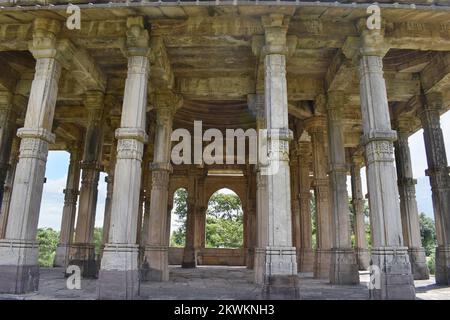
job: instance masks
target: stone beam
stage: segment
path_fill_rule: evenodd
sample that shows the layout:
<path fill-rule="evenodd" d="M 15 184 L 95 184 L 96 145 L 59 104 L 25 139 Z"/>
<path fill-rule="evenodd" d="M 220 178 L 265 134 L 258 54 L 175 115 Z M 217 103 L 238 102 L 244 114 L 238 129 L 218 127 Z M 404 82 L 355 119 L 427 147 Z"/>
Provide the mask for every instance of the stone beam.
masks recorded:
<path fill-rule="evenodd" d="M 83 86 L 86 91 L 91 90 L 98 90 L 104 92 L 106 88 L 107 79 L 101 70 L 96 64 L 94 60 L 84 48 L 77 48 L 68 40 L 65 39 L 60 41 L 60 45 L 64 47 L 68 48 L 71 53 L 71 62 L 70 71 L 74 78 Z"/>
<path fill-rule="evenodd" d="M 386 26 L 384 39 L 390 48 L 405 49 L 444 51 L 450 51 L 450 24 L 437 24 L 423 23 L 415 21 L 409 22 L 401 22 L 387 23 Z"/>
<path fill-rule="evenodd" d="M 442 89 L 450 84 L 450 53 L 437 53 L 430 62 L 423 70 L 420 74 L 421 83 L 424 91 L 426 93 L 441 91 Z"/>
<path fill-rule="evenodd" d="M 188 99 L 201 99 L 224 100 L 245 100 L 248 93 L 254 92 L 255 85 L 253 79 L 249 77 L 213 77 L 209 78 L 177 78 L 177 92 L 179 92 Z"/>
<path fill-rule="evenodd" d="M 32 23 L 28 23 L 24 24 L 0 24 L 0 51 L 20 50 L 24 51 L 28 50 L 28 44 L 31 39 L 31 31 Z"/>
<path fill-rule="evenodd" d="M 172 89 L 174 85 L 174 76 L 164 42 L 162 37 L 152 37 L 150 41 L 150 61 L 151 65 L 150 82 L 150 90 L 159 89 Z"/>
<path fill-rule="evenodd" d="M 327 71 L 325 75 L 325 79 L 324 83 L 326 91 L 345 91 L 354 86 L 353 84 L 357 82 L 357 72 L 356 67 L 350 59 L 347 59 L 340 49 L 338 50 L 333 58 Z"/>

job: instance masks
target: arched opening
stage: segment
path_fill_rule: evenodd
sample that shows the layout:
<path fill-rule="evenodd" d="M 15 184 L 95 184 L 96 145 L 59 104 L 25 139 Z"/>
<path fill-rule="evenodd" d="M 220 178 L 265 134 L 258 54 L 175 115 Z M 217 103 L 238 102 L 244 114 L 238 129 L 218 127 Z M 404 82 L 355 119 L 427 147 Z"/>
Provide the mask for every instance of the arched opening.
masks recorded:
<path fill-rule="evenodd" d="M 206 235 L 205 248 L 230 248 L 234 249 L 243 247 L 244 238 L 243 233 L 244 233 L 243 212 L 241 200 L 235 192 L 227 188 L 223 188 L 213 193 L 209 199 L 206 214 L 206 224 L 205 233 Z"/>

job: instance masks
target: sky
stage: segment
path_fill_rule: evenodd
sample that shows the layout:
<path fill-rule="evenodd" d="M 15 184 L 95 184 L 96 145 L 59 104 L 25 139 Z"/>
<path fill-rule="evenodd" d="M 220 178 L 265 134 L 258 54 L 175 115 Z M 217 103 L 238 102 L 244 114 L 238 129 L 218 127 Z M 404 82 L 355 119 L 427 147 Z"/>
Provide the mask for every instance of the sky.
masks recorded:
<path fill-rule="evenodd" d="M 41 205 L 39 221 L 39 227 L 49 227 L 56 230 L 60 230 L 64 197 L 63 191 L 66 183 L 69 160 L 69 153 L 61 151 L 51 151 L 49 153 L 46 170 L 46 175 L 47 181 L 44 186 L 44 190 Z M 432 212 L 431 193 L 427 177 L 425 177 L 425 171 L 427 167 L 426 157 L 423 139 L 423 130 L 419 130 L 409 138 L 410 147 L 414 177 L 418 179 L 417 192 L 418 207 L 420 212 L 424 212 L 432 218 Z M 106 194 L 105 174 L 101 173 L 99 181 L 99 189 L 96 216 L 96 227 L 102 227 Z M 449 159 L 450 145 L 450 112 L 448 112 L 441 117 L 441 125 L 445 141 L 447 158 Z M 362 170 L 363 188 L 364 195 L 367 193 L 367 189 L 365 175 L 365 169 Z"/>

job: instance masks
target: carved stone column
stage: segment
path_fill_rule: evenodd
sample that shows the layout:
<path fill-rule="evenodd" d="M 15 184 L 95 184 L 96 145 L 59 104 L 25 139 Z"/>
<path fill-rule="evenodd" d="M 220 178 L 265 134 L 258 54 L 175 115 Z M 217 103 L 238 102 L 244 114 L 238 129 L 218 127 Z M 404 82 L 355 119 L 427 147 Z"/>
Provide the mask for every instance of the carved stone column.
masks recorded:
<path fill-rule="evenodd" d="M 313 272 L 314 268 L 314 252 L 312 246 L 312 236 L 311 203 L 311 180 L 310 175 L 311 153 L 311 143 L 308 141 L 299 141 L 299 190 L 300 212 L 300 234 L 301 238 L 300 243 L 300 247 L 297 252 L 299 264 L 299 272 Z"/>
<path fill-rule="evenodd" d="M 69 260 L 70 246 L 73 241 L 74 233 L 74 228 L 79 187 L 81 167 L 81 147 L 77 145 L 72 145 L 69 150 L 70 154 L 70 161 L 68 171 L 66 186 L 64 190 L 65 197 L 61 224 L 60 237 L 55 256 L 54 263 L 54 267 L 67 267 Z"/>
<path fill-rule="evenodd" d="M 39 212 L 44 182 L 45 168 L 48 152 L 48 144 L 54 142 L 55 137 L 51 132 L 61 67 L 56 42 L 56 36 L 61 28 L 58 21 L 38 18 L 33 22 L 33 39 L 30 49 L 36 60 L 36 69 L 31 88 L 24 127 L 18 130 L 18 135 L 21 139 L 19 161 L 17 165 L 9 213 L 5 239 L 0 240 L 0 293 L 22 293 L 37 290 L 39 280 L 38 257 L 38 247 L 36 240 Z"/>
<path fill-rule="evenodd" d="M 265 266 L 265 251 L 267 244 L 268 235 L 267 234 L 268 214 L 268 208 L 265 202 L 268 196 L 267 193 L 267 177 L 263 171 L 264 171 L 260 162 L 256 168 L 256 242 L 254 254 L 254 280 L 256 284 L 264 284 Z M 257 94 L 249 96 L 249 107 L 255 109 L 256 119 L 256 130 L 259 131 L 266 128 L 266 124 L 264 100 L 264 94 L 258 92 Z"/>
<path fill-rule="evenodd" d="M 142 169 L 141 165 L 143 154 L 144 144 L 147 140 L 146 127 L 147 90 L 149 70 L 149 36 L 142 17 L 128 17 L 127 22 L 127 44 L 128 72 L 125 87 L 120 128 L 116 130 L 117 148 L 111 217 L 108 243 L 105 245 L 98 282 L 98 296 L 102 299 L 132 299 L 139 295 L 139 246 L 137 242 L 137 229 Z"/>
<path fill-rule="evenodd" d="M 327 124 L 325 116 L 316 116 L 305 121 L 306 128 L 311 137 L 312 147 L 312 156 L 314 177 L 313 180 L 313 187 L 315 196 L 316 214 L 316 250 L 314 266 L 314 278 L 329 278 L 330 273 L 331 253 L 332 242 L 331 227 L 332 220 L 329 199 L 329 179 L 327 174 L 328 170 L 328 154 L 327 131 Z"/>
<path fill-rule="evenodd" d="M 9 92 L 5 91 L 1 91 L 0 94 L 0 204 L 2 203 L 5 181 L 7 176 L 7 172 L 9 168 L 9 163 L 12 145 L 13 141 L 17 128 L 16 121 L 21 109 L 14 105 L 13 98 L 13 94 Z"/>
<path fill-rule="evenodd" d="M 265 255 L 265 279 L 263 292 L 266 297 L 288 297 L 292 298 L 298 296 L 298 286 L 296 250 L 292 243 L 292 222 L 289 163 L 289 141 L 293 138 L 288 126 L 288 115 L 286 69 L 287 42 L 286 35 L 289 19 L 283 15 L 273 14 L 262 18 L 262 23 L 265 30 L 265 45 L 262 50 L 264 60 L 265 78 L 265 99 L 266 123 L 268 134 L 268 146 L 271 171 L 267 173 L 267 194 L 268 218 L 266 227 L 268 231 L 267 245 Z"/>
<path fill-rule="evenodd" d="M 3 201 L 2 201 L 0 210 L 0 239 L 4 239 L 5 237 L 7 223 L 11 197 L 14 179 L 16 168 L 19 158 L 19 150 L 20 140 L 18 136 L 14 137 L 12 146 L 10 154 L 9 167 L 4 187 Z"/>
<path fill-rule="evenodd" d="M 198 177 L 197 177 L 191 173 L 188 176 L 189 181 L 188 188 L 187 210 L 186 231 L 186 236 L 184 252 L 183 253 L 182 268 L 195 268 L 197 265 L 197 250 L 195 240 L 197 232 L 196 228 L 197 226 L 196 219 L 198 215 L 196 213 L 196 203 L 198 191 Z"/>
<path fill-rule="evenodd" d="M 85 104 L 88 115 L 87 129 L 86 129 L 83 159 L 81 164 L 82 170 L 82 175 L 77 218 L 74 243 L 71 245 L 70 256 L 70 264 L 80 266 L 83 277 L 97 277 L 97 265 L 95 257 L 94 232 L 99 179 L 103 140 L 104 102 L 104 93 L 97 91 L 90 91 L 86 93 Z"/>
<path fill-rule="evenodd" d="M 396 126 L 398 139 L 394 142 L 397 177 L 400 199 L 400 207 L 403 232 L 404 242 L 408 247 L 409 256 L 413 275 L 415 280 L 429 279 L 429 272 L 426 261 L 426 256 L 424 248 L 422 247 L 420 231 L 419 216 L 416 199 L 415 187 L 416 181 L 413 177 L 410 152 L 408 142 L 408 137 L 411 133 L 408 128 L 412 122 L 411 119 L 400 120 L 396 122 Z"/>
<path fill-rule="evenodd" d="M 252 168 L 247 170 L 247 176 L 249 181 L 247 184 L 247 221 L 247 240 L 246 265 L 248 269 L 253 269 L 255 260 L 254 253 L 256 245 L 256 176 L 252 166 Z"/>
<path fill-rule="evenodd" d="M 391 129 L 389 109 L 385 81 L 383 75 L 382 58 L 386 51 L 379 30 L 363 30 L 360 39 L 359 65 L 361 107 L 363 123 L 363 131 L 362 144 L 364 145 L 367 165 L 367 173 L 372 237 L 373 241 L 371 254 L 373 266 L 380 270 L 379 283 L 370 289 L 371 298 L 378 299 L 415 299 L 415 292 L 407 248 L 403 245 L 403 240 L 399 202 L 399 196 L 394 165 L 393 142 L 396 138 L 396 132 Z"/>
<path fill-rule="evenodd" d="M 112 203 L 114 184 L 114 177 L 116 161 L 117 149 L 117 139 L 113 138 L 111 147 L 109 165 L 107 171 L 107 177 L 105 177 L 106 186 L 106 194 L 104 214 L 103 224 L 102 243 L 101 249 L 100 260 L 101 261 L 103 254 L 104 247 L 108 243 L 110 227 L 112 207 Z M 114 132 L 119 128 L 120 124 L 120 117 L 111 116 L 111 122 L 110 129 Z"/>
<path fill-rule="evenodd" d="M 182 103 L 181 97 L 169 92 L 164 93 L 157 93 L 155 97 L 156 115 L 156 129 L 154 147 L 154 159 L 151 167 L 152 171 L 152 183 L 150 213 L 149 230 L 149 236 L 145 251 L 145 259 L 148 264 L 149 269 L 148 274 L 148 279 L 155 281 L 167 281 L 169 277 L 168 266 L 168 244 L 169 234 L 167 234 L 168 225 L 168 194 L 169 176 L 171 171 L 170 156 L 171 137 L 173 117 L 176 110 Z"/>
<path fill-rule="evenodd" d="M 440 93 L 427 94 L 426 100 L 420 113 L 421 120 L 424 131 L 424 139 L 428 165 L 426 173 L 430 179 L 436 228 L 437 241 L 438 245 L 436 249 L 436 283 L 446 285 L 450 284 L 450 176 L 450 172 L 447 160 L 443 134 L 440 125 L 440 111 L 443 105 L 442 97 Z"/>
<path fill-rule="evenodd" d="M 370 253 L 367 247 L 365 232 L 365 226 L 364 205 L 365 201 L 362 190 L 361 173 L 361 164 L 365 161 L 361 157 L 353 156 L 351 167 L 351 176 L 352 198 L 352 204 L 354 212 L 354 217 L 355 249 L 359 270 L 367 270 L 370 263 Z"/>
<path fill-rule="evenodd" d="M 330 281 L 333 284 L 359 284 L 359 278 L 358 267 L 355 253 L 352 247 L 350 225 L 350 215 L 348 203 L 347 180 L 347 171 L 345 155 L 343 124 L 343 109 L 348 100 L 342 92 L 328 92 L 328 99 L 327 107 L 328 119 L 328 128 L 330 175 L 330 183 L 332 214 L 332 228 L 333 244 L 331 256 Z"/>
<path fill-rule="evenodd" d="M 299 165 L 298 156 L 299 154 L 298 145 L 295 140 L 291 143 L 290 158 L 290 162 L 291 192 L 291 201 L 292 223 L 292 240 L 297 252 L 298 252 L 301 246 L 300 208 L 299 197 Z M 299 266 L 299 256 L 297 253 L 297 266 Z"/>

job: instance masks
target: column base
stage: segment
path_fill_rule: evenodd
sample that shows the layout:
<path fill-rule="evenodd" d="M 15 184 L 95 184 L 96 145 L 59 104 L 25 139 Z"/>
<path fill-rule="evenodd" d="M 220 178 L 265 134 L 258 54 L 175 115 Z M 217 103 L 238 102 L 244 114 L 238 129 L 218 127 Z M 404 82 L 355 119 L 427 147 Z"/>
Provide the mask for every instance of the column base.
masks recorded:
<path fill-rule="evenodd" d="M 264 284 L 265 278 L 265 267 L 266 263 L 265 260 L 266 256 L 265 249 L 263 248 L 255 248 L 254 255 L 254 269 L 253 267 L 254 273 L 254 282 L 261 285 Z"/>
<path fill-rule="evenodd" d="M 68 265 L 76 265 L 80 268 L 82 277 L 87 278 L 97 278 L 98 266 L 95 257 L 95 247 L 93 244 L 75 243 L 70 246 L 69 263 Z"/>
<path fill-rule="evenodd" d="M 382 247 L 380 248 L 372 248 L 371 254 L 372 260 L 372 264 L 371 266 L 373 274 L 371 277 L 375 281 L 372 281 L 369 288 L 370 298 L 376 300 L 411 300 L 415 299 L 415 291 L 407 247 Z"/>
<path fill-rule="evenodd" d="M 333 248 L 331 254 L 330 277 L 330 283 L 334 284 L 347 285 L 359 284 L 359 279 L 358 266 L 356 260 L 356 255 L 353 249 L 339 249 Z"/>
<path fill-rule="evenodd" d="M 359 248 L 357 248 L 355 249 L 357 262 L 359 270 L 366 270 L 369 268 L 370 264 L 370 251 L 367 249 Z"/>
<path fill-rule="evenodd" d="M 182 268 L 196 268 L 197 266 L 197 255 L 198 253 L 196 249 L 194 248 L 189 248 L 185 247 L 183 253 Z"/>
<path fill-rule="evenodd" d="M 450 246 L 437 246 L 436 249 L 436 270 L 435 272 L 436 284 L 445 285 L 450 285 Z"/>
<path fill-rule="evenodd" d="M 424 248 L 409 248 L 408 251 L 411 266 L 411 270 L 413 275 L 414 280 L 425 280 L 429 279 L 429 271 L 426 260 L 426 256 Z"/>
<path fill-rule="evenodd" d="M 297 275 L 296 247 L 267 247 L 265 251 L 265 262 L 266 268 L 265 272 L 266 276 L 279 275 Z"/>
<path fill-rule="evenodd" d="M 314 268 L 313 272 L 314 274 L 314 278 L 321 279 L 328 279 L 330 275 L 331 255 L 331 249 L 316 249 L 315 255 Z"/>
<path fill-rule="evenodd" d="M 39 284 L 38 249 L 38 243 L 19 240 L 14 240 L 2 239 L 0 242 L 0 293 L 16 294 L 20 294 L 37 291 Z"/>
<path fill-rule="evenodd" d="M 124 244 L 106 244 L 106 245 L 103 251 L 103 257 L 99 274 L 98 286 L 97 291 L 99 299 L 129 300 L 134 299 L 139 296 L 139 271 L 138 267 L 139 245 Z"/>
<path fill-rule="evenodd" d="M 141 276 L 144 281 L 169 281 L 168 258 L 168 246 L 145 246 L 145 256 L 143 264 L 141 268 Z"/>
<path fill-rule="evenodd" d="M 68 245 L 58 244 L 57 249 L 56 247 L 56 252 L 53 264 L 54 267 L 66 267 L 68 264 L 69 260 L 69 256 L 70 246 Z"/>
<path fill-rule="evenodd" d="M 299 280 L 297 275 L 273 275 L 269 276 L 266 276 L 265 281 L 262 292 L 262 298 L 268 300 L 294 300 L 300 298 Z"/>
<path fill-rule="evenodd" d="M 314 270 L 314 259 L 315 253 L 313 249 L 309 248 L 299 248 L 301 249 L 297 249 L 297 258 L 298 272 L 313 272 Z"/>

